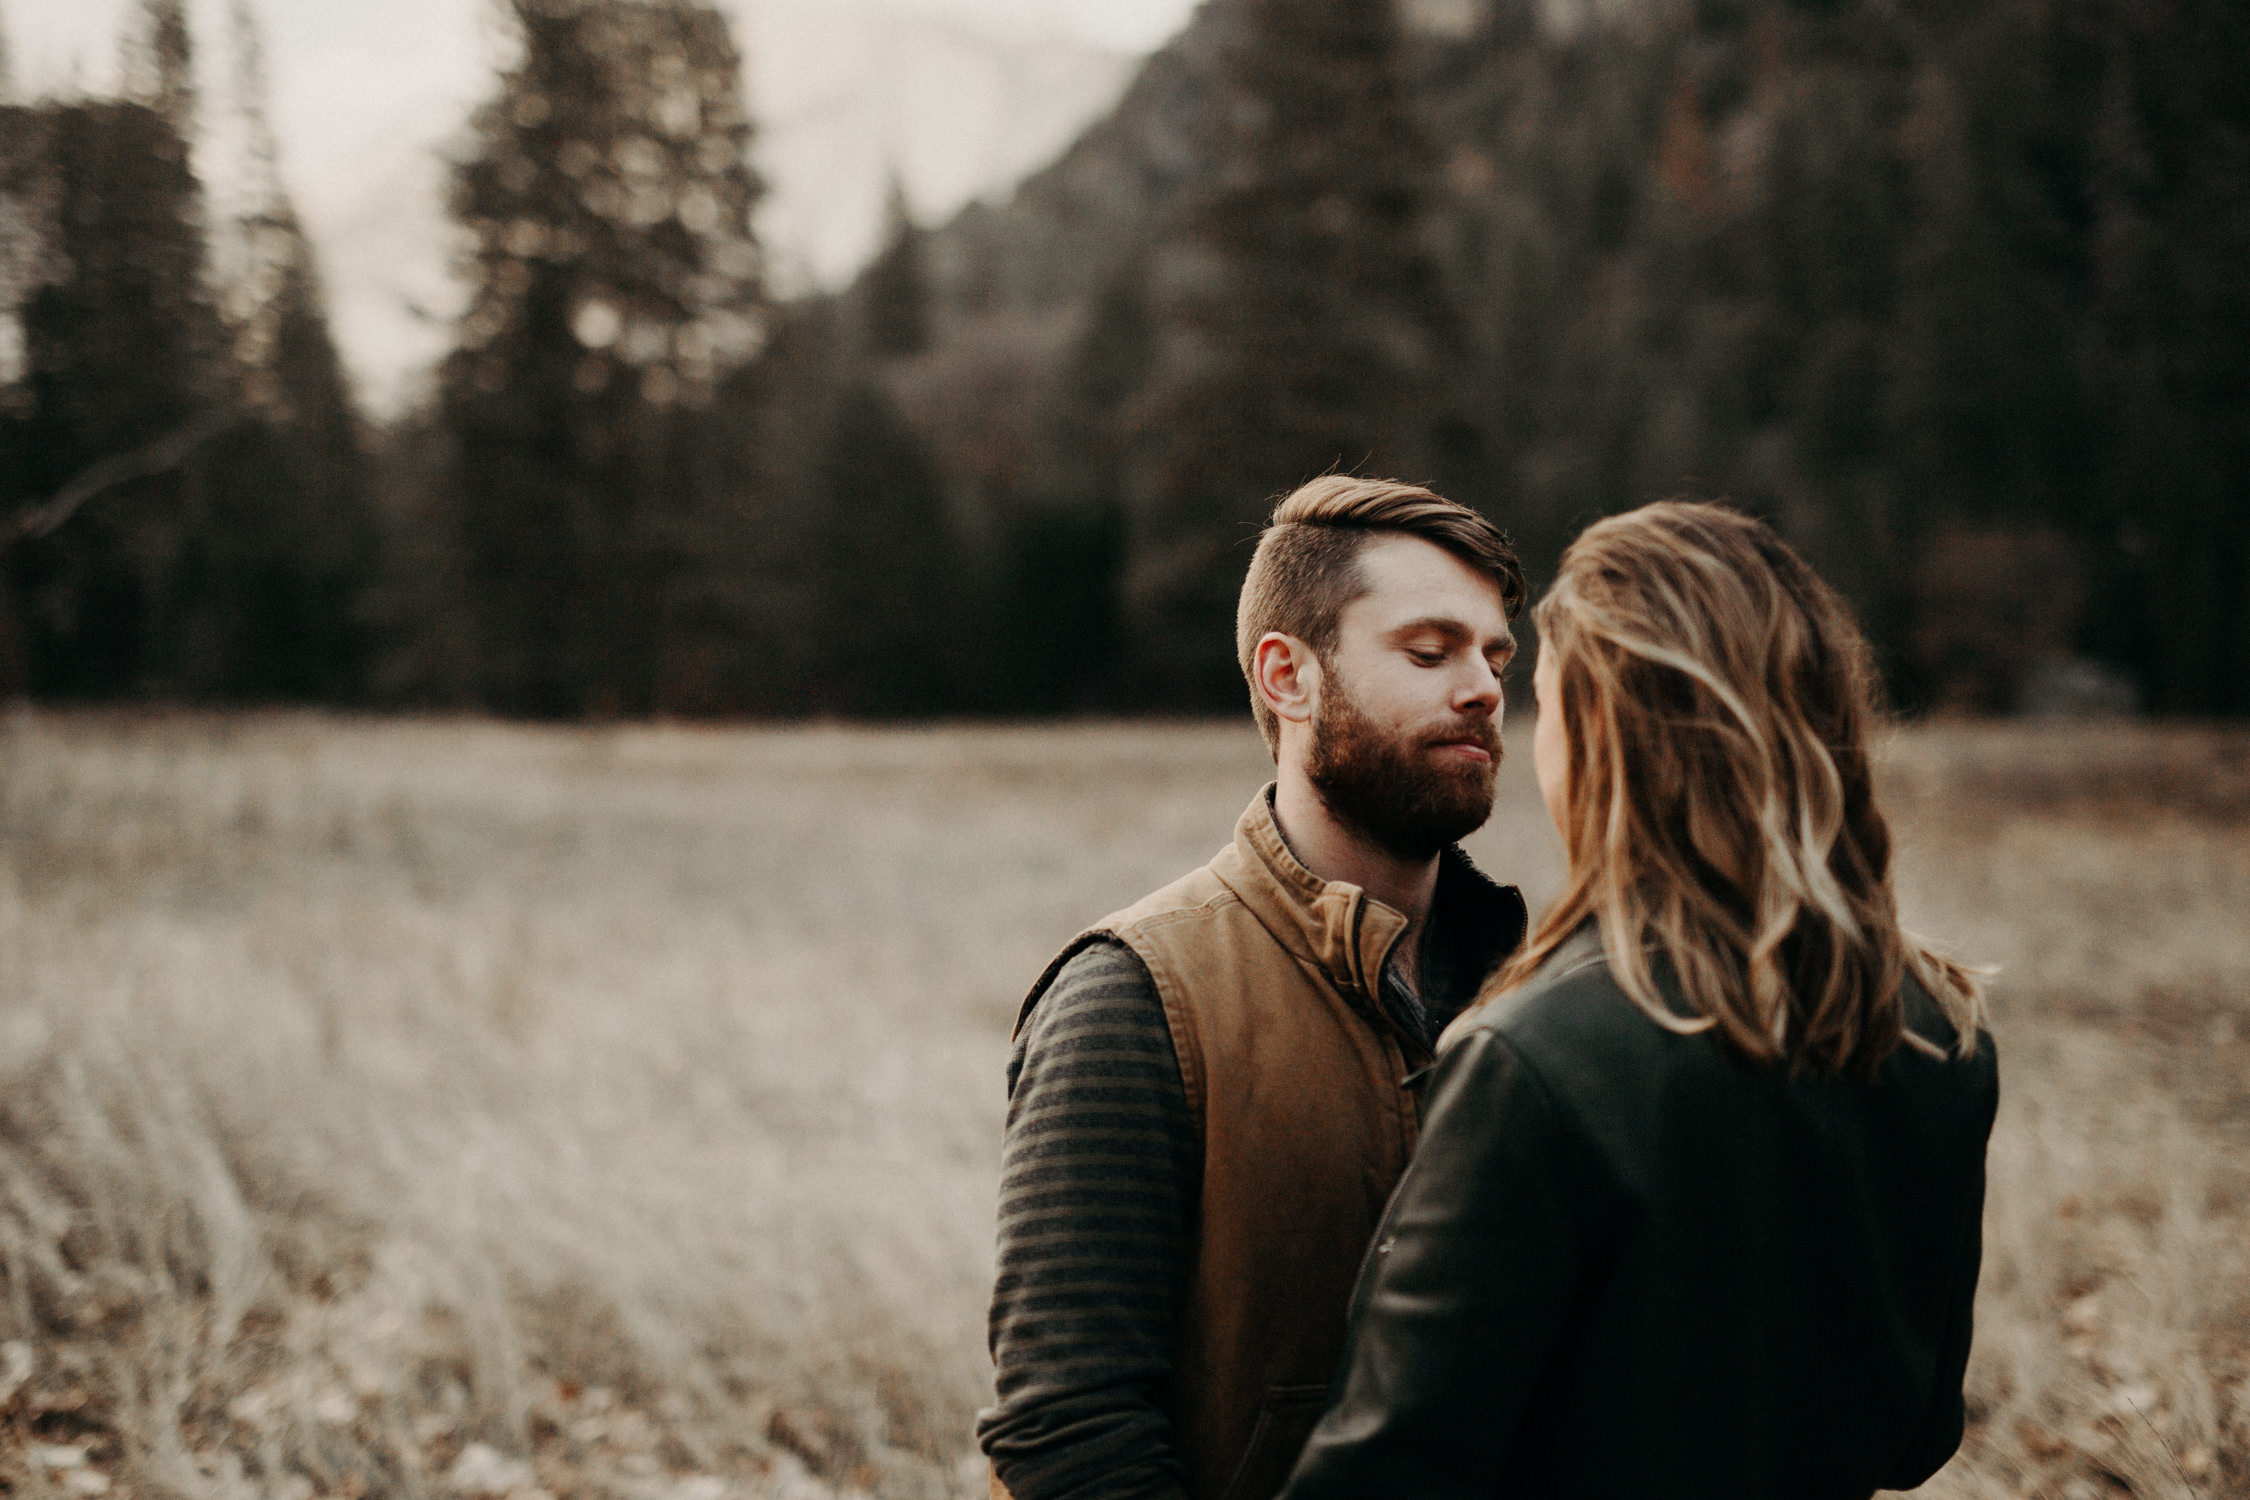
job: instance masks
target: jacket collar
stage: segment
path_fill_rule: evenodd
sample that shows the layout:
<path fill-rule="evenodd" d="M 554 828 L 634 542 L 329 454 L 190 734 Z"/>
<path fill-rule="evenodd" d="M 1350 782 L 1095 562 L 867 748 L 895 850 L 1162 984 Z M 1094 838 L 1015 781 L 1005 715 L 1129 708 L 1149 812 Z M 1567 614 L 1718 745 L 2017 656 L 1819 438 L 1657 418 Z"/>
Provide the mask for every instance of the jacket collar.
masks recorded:
<path fill-rule="evenodd" d="M 1234 841 L 1211 867 L 1267 931 L 1296 957 L 1321 972 L 1338 990 L 1379 1013 L 1383 968 L 1408 923 L 1407 917 L 1348 881 L 1324 881 L 1302 865 L 1284 841 L 1273 813 L 1274 785 L 1270 783 L 1255 796 L 1237 824 Z M 1431 924 L 1453 950 L 1452 961 L 1474 968 L 1476 979 L 1521 941 L 1526 923 L 1524 904 L 1515 888 L 1495 886 L 1455 847 L 1442 853 Z"/>
<path fill-rule="evenodd" d="M 1607 962 L 1606 948 L 1598 918 L 1589 917 L 1548 954 L 1538 970 L 1539 978 L 1558 979 Z"/>

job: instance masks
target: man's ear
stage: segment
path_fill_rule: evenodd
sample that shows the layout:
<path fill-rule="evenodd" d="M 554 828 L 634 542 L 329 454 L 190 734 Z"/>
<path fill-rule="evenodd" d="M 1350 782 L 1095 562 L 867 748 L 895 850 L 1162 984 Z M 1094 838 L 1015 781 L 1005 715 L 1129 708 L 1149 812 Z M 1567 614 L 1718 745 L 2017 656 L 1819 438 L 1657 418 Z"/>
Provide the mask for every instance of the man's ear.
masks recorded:
<path fill-rule="evenodd" d="M 1317 709 L 1322 677 L 1320 661 L 1309 645 L 1301 639 L 1278 632 L 1268 632 L 1256 645 L 1253 660 L 1253 680 L 1263 701 L 1279 719 L 1300 723 L 1310 723 Z"/>

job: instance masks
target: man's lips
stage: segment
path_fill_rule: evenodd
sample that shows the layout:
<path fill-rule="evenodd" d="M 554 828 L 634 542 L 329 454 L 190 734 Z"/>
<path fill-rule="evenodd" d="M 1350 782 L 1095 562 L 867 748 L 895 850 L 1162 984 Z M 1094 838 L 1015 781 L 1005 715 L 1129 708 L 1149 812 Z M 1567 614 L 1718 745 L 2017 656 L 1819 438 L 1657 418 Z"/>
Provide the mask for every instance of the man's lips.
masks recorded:
<path fill-rule="evenodd" d="M 1444 752 L 1448 752 L 1479 763 L 1489 763 L 1493 758 L 1491 753 L 1483 744 L 1468 740 L 1439 742 L 1434 748 Z"/>

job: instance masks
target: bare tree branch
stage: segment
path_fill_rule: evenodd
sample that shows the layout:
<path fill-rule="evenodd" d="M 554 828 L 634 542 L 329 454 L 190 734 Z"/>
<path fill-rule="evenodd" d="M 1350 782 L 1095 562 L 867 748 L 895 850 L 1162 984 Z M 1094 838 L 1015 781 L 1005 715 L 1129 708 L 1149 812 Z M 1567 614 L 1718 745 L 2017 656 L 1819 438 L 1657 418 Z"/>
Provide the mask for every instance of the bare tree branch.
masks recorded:
<path fill-rule="evenodd" d="M 52 534 L 87 502 L 110 488 L 159 473 L 180 464 L 197 445 L 241 420 L 240 413 L 213 410 L 137 450 L 104 458 L 87 467 L 43 502 L 24 510 L 12 521 L 13 539 L 37 539 Z"/>

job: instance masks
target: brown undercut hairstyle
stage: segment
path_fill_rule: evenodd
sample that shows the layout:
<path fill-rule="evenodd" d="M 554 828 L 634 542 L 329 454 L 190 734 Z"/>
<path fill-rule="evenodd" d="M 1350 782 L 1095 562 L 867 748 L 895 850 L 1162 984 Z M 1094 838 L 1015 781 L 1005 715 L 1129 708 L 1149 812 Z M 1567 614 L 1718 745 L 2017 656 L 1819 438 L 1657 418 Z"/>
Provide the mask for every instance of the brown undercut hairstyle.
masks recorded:
<path fill-rule="evenodd" d="M 1411 535 L 1439 546 L 1491 580 L 1500 592 L 1507 617 L 1513 620 L 1526 602 L 1527 586 L 1519 560 L 1507 536 L 1481 514 L 1419 485 L 1330 473 L 1307 483 L 1280 500 L 1259 540 L 1239 597 L 1237 619 L 1238 660 L 1249 685 L 1253 714 L 1271 752 L 1278 754 L 1278 721 L 1255 687 L 1256 643 L 1270 632 L 1302 639 L 1325 664 L 1336 646 L 1342 609 L 1368 589 L 1357 559 L 1366 543 L 1384 534 Z"/>
<path fill-rule="evenodd" d="M 1489 997 L 1523 984 L 1587 919 L 1597 919 L 1612 977 L 1655 1021 L 1679 1033 L 1714 1030 L 1746 1057 L 1817 1073 L 1871 1073 L 1902 1040 L 1933 1054 L 1941 1049 L 1903 1027 L 1902 975 L 1914 973 L 1955 1026 L 1961 1055 L 1975 1051 L 1983 1004 L 1974 974 L 1900 930 L 1893 885 L 1891 833 L 1875 799 L 1867 737 L 1879 711 L 1873 659 L 1845 604 L 1767 525 L 1720 505 L 1670 500 L 1594 524 L 1570 548 L 1533 618 L 1554 662 L 1559 700 L 1538 709 L 1563 715 L 1569 749 L 1564 798 L 1569 878 L 1525 946 L 1486 986 Z M 1691 1015 L 1677 1014 L 1660 996 L 1652 971 L 1659 961 L 1671 968 Z"/>

